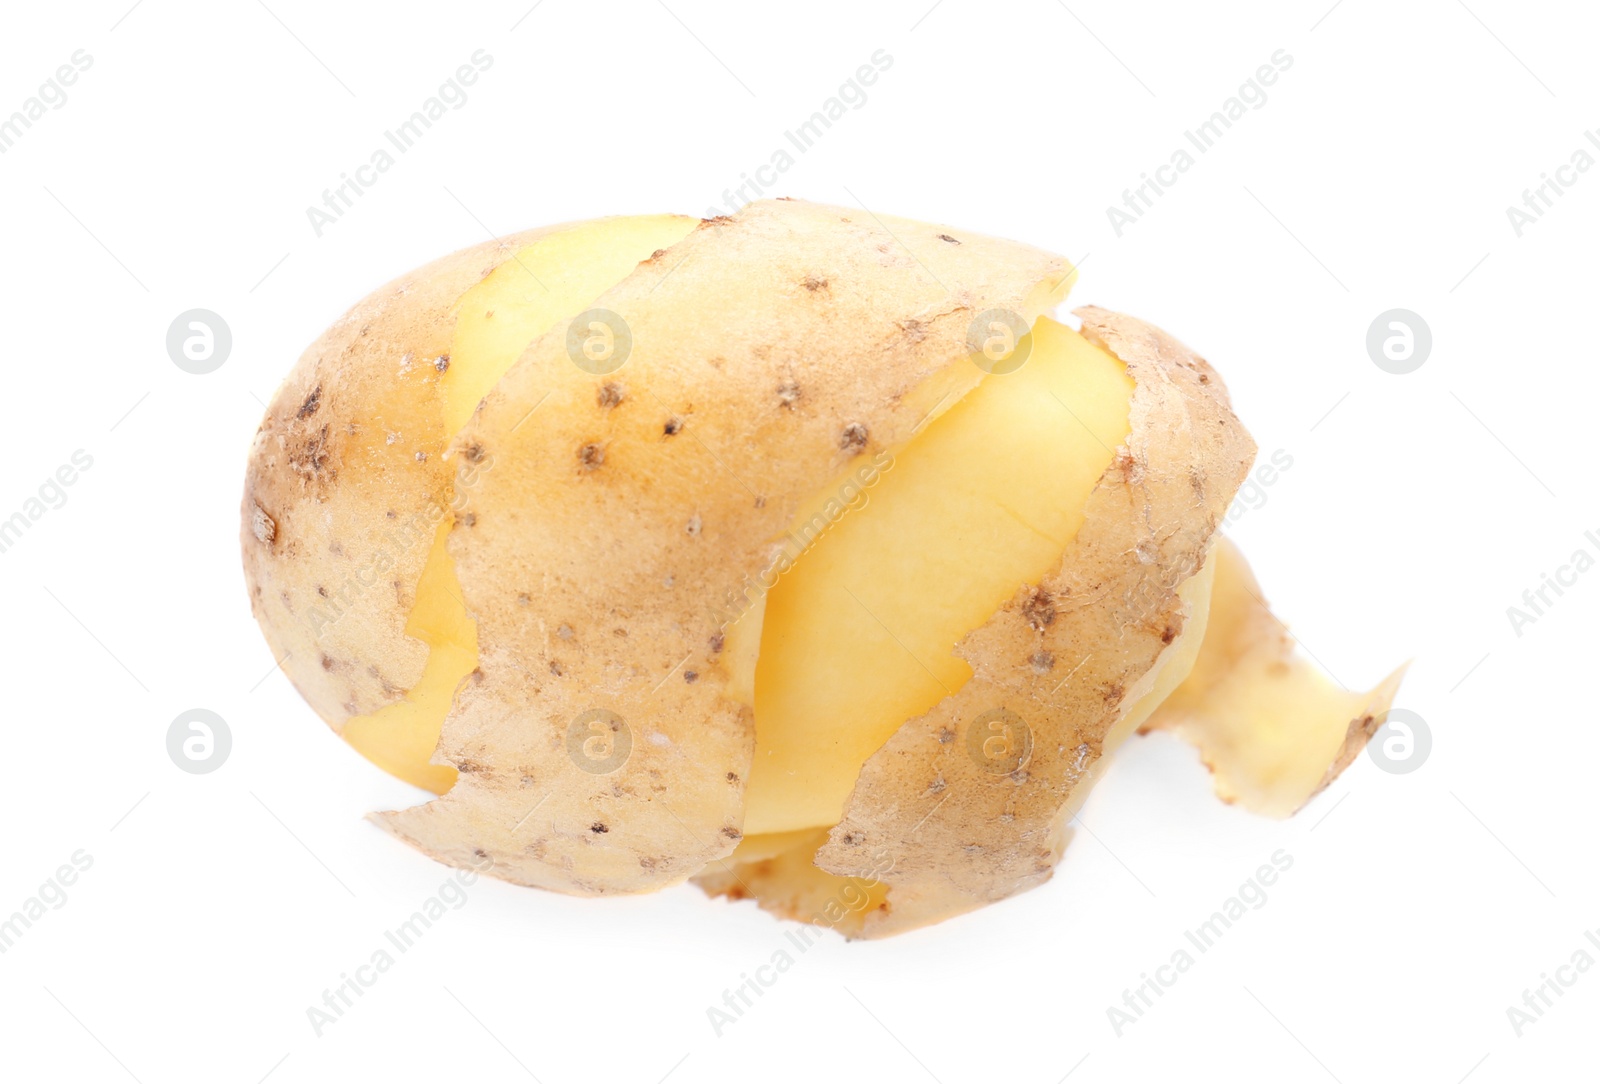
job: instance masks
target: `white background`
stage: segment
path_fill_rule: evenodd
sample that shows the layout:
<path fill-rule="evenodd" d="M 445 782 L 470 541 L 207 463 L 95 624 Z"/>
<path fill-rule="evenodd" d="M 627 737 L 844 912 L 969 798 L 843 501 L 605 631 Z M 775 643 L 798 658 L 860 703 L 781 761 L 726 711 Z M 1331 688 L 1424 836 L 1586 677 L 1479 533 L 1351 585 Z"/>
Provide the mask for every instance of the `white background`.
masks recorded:
<path fill-rule="evenodd" d="M 1126 4 L 1087 0 L 752 3 L 330 4 L 298 0 L 11 5 L 0 42 L 0 118 L 17 108 L 79 48 L 94 60 L 67 96 L 0 156 L 0 289 L 5 315 L 0 519 L 12 514 L 79 448 L 94 464 L 0 561 L 6 689 L 0 916 L 11 913 L 79 849 L 94 865 L 0 959 L 0 1073 L 12 1079 L 183 1081 L 485 1080 L 604 1081 L 999 1080 L 1496 1081 L 1593 1079 L 1600 973 L 1589 972 L 1519 1038 L 1506 1012 L 1600 928 L 1594 699 L 1600 571 L 1587 573 L 1519 637 L 1505 612 L 1600 531 L 1595 482 L 1597 169 L 1518 237 L 1505 212 L 1600 129 L 1595 15 L 1586 5 L 1476 0 Z M 523 227 L 618 212 L 707 212 L 879 48 L 893 67 L 770 191 L 1016 237 L 1085 261 L 1075 301 L 1123 308 L 1168 328 L 1217 364 L 1264 455 L 1281 448 L 1294 463 L 1232 529 L 1306 648 L 1353 688 L 1414 657 L 1399 703 L 1428 720 L 1433 754 L 1413 775 L 1386 775 L 1365 757 L 1293 822 L 1260 820 L 1216 802 L 1192 751 L 1163 736 L 1133 743 L 1109 771 L 1052 883 L 978 914 L 882 943 L 823 942 L 718 1037 L 705 1010 L 784 945 L 784 926 L 750 905 L 707 900 L 693 887 L 616 901 L 574 900 L 485 880 L 320 1039 L 305 1014 L 449 876 L 361 818 L 420 798 L 339 743 L 279 675 L 248 610 L 236 547 L 244 455 L 266 401 L 305 345 L 360 295 L 436 255 Z M 494 65 L 454 110 L 319 239 L 305 213 L 478 48 Z M 1105 1013 L 1279 847 L 1295 865 L 1138 1023 L 1117 1037 Z M 1106 213 L 1279 48 L 1294 64 L 1254 109 L 1119 238 Z M 164 747 L 169 722 L 194 706 L 220 712 L 233 732 L 232 757 L 212 775 L 180 773 Z M 163 345 L 172 318 L 199 306 L 223 315 L 235 339 L 227 364 L 205 377 L 180 372 Z M 1414 374 L 1380 372 L 1364 346 L 1373 317 L 1401 306 L 1432 326 L 1433 353 Z"/>

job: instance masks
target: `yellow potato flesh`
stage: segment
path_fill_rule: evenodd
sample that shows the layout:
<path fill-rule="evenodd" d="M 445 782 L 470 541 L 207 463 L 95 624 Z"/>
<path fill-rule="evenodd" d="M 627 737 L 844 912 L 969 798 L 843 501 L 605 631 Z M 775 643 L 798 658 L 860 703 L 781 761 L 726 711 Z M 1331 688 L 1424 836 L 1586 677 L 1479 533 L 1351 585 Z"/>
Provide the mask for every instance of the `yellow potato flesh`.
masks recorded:
<path fill-rule="evenodd" d="M 422 677 L 404 699 L 369 715 L 349 719 L 341 733 L 343 738 L 378 767 L 414 785 L 442 794 L 454 784 L 458 772 L 454 767 L 429 763 L 455 692 L 461 681 L 477 666 L 478 654 L 476 627 L 465 611 L 453 564 L 443 544 L 451 523 L 447 520 L 440 524 L 418 585 L 416 601 L 409 616 L 405 634 L 425 642 L 430 649 Z"/>
<path fill-rule="evenodd" d="M 699 221 L 693 218 L 661 215 L 606 219 L 575 226 L 525 247 L 498 266 L 459 300 L 448 366 L 440 377 L 438 409 L 447 432 L 456 433 L 465 425 L 480 402 L 533 340 L 577 314 L 651 255 L 680 241 Z M 421 577 L 405 632 L 431 648 L 422 677 L 401 701 L 346 723 L 341 735 L 367 759 L 398 778 L 438 793 L 448 791 L 458 776 L 455 768 L 430 762 L 456 690 L 478 664 L 477 628 L 465 610 L 454 566 L 444 544 L 452 522 L 448 517 L 438 528 Z"/>
<path fill-rule="evenodd" d="M 953 650 L 966 634 L 984 624 L 1021 588 L 1052 573 L 1081 524 L 1090 492 L 1129 431 L 1128 410 L 1133 385 L 1122 363 L 1067 328 L 1044 317 L 1035 324 L 1028 361 L 1016 372 L 992 375 L 912 439 L 859 505 L 823 534 L 766 595 L 755 681 L 756 753 L 749 779 L 744 830 L 747 837 L 837 824 L 863 762 L 906 720 L 925 712 L 971 678 L 971 669 Z"/>

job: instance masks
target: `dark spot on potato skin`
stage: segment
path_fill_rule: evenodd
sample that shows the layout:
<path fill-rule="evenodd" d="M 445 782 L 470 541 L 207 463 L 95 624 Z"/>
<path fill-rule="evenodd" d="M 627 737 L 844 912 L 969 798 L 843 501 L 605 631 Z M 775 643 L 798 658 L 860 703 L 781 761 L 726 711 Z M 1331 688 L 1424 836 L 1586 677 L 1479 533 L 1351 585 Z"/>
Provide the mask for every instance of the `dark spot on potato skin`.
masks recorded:
<path fill-rule="evenodd" d="M 321 657 L 321 666 L 326 671 L 331 671 L 335 668 L 336 662 L 329 656 L 324 653 Z"/>
<path fill-rule="evenodd" d="M 721 830 L 721 834 L 727 838 L 734 840 L 742 839 L 743 833 L 737 828 L 730 826 L 726 826 Z"/>
<path fill-rule="evenodd" d="M 468 461 L 475 464 L 483 461 L 486 455 L 484 447 L 480 443 L 474 442 L 469 444 L 462 449 L 462 455 Z"/>
<path fill-rule="evenodd" d="M 1030 626 L 1040 632 L 1054 621 L 1056 614 L 1054 600 L 1048 592 L 1042 589 L 1034 589 L 1022 608 L 1023 616 Z"/>
<path fill-rule="evenodd" d="M 597 834 L 603 834 L 608 832 L 609 828 L 605 823 L 597 821 L 590 826 L 590 832 Z"/>
<path fill-rule="evenodd" d="M 718 654 L 724 649 L 725 643 L 724 635 L 720 632 L 715 634 L 710 638 L 709 643 L 710 650 L 714 654 Z"/>
<path fill-rule="evenodd" d="M 727 772 L 725 777 L 728 782 L 736 784 L 740 782 L 740 778 L 737 773 L 730 771 Z"/>
<path fill-rule="evenodd" d="M 813 275 L 808 275 L 802 280 L 802 284 L 807 291 L 814 293 L 818 291 L 827 289 L 829 285 L 829 281 L 825 278 Z"/>
<path fill-rule="evenodd" d="M 674 417 L 667 420 L 663 426 L 663 431 L 664 435 L 669 436 L 675 435 L 681 431 L 684 423 L 680 418 Z"/>
<path fill-rule="evenodd" d="M 684 679 L 687 684 L 691 684 L 695 683 L 698 677 L 698 672 L 690 670 L 684 672 Z"/>
<path fill-rule="evenodd" d="M 327 462 L 331 454 L 328 444 L 328 427 L 324 426 L 316 433 L 309 436 L 289 452 L 288 459 L 289 466 L 298 474 L 307 479 L 330 477 L 332 472 L 327 470 Z"/>
<path fill-rule="evenodd" d="M 938 240 L 957 245 L 962 244 L 959 240 L 947 234 L 941 233 L 936 235 Z"/>
<path fill-rule="evenodd" d="M 850 423 L 843 428 L 839 440 L 839 447 L 854 454 L 858 454 L 866 447 L 869 437 L 869 432 L 865 425 L 858 423 Z"/>
<path fill-rule="evenodd" d="M 298 420 L 303 420 L 315 414 L 319 408 L 322 389 L 320 383 L 308 396 L 303 402 L 296 415 Z"/>
<path fill-rule="evenodd" d="M 1161 636 L 1161 640 L 1163 644 L 1171 644 L 1177 635 L 1177 631 L 1174 627 L 1170 626 L 1165 627 Z"/>
<path fill-rule="evenodd" d="M 781 407 L 793 409 L 795 405 L 802 397 L 802 389 L 797 382 L 790 380 L 779 385 L 777 393 Z"/>
<path fill-rule="evenodd" d="M 436 370 L 441 373 L 447 371 L 450 365 L 450 358 L 449 354 L 442 354 L 435 358 L 433 364 Z"/>
<path fill-rule="evenodd" d="M 626 396 L 621 386 L 614 382 L 606 382 L 598 389 L 596 399 L 597 405 L 604 409 L 613 409 L 622 403 Z"/>
<path fill-rule="evenodd" d="M 593 471 L 605 463 L 605 450 L 598 444 L 593 442 L 582 445 L 577 452 L 577 458 L 583 469 Z"/>

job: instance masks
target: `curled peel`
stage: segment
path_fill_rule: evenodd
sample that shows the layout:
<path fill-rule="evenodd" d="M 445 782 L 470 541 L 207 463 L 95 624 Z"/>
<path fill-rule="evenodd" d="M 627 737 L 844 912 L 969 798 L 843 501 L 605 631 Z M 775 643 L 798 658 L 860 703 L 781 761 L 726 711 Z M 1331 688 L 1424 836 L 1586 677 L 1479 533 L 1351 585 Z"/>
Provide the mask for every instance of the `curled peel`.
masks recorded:
<path fill-rule="evenodd" d="M 1283 817 L 1293 814 L 1324 789 L 1361 753 L 1390 706 L 1405 671 L 1402 666 L 1369 692 L 1346 691 L 1298 654 L 1286 628 L 1271 612 L 1241 551 L 1225 537 L 1220 543 L 1209 630 L 1192 673 L 1150 717 L 1145 730 L 1169 730 L 1194 745 L 1214 775 L 1217 796 L 1260 814 Z"/>

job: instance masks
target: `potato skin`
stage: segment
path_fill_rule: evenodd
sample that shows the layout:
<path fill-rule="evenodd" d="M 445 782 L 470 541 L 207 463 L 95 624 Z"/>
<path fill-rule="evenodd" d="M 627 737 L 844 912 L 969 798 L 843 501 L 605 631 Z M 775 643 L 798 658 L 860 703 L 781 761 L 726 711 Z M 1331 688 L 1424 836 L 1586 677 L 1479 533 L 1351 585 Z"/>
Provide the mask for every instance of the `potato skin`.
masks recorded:
<path fill-rule="evenodd" d="M 1037 886 L 1050 877 L 1068 839 L 1066 823 L 1080 781 L 1089 780 L 1107 733 L 1147 688 L 1162 654 L 1182 630 L 1188 614 L 1176 588 L 1202 568 L 1213 536 L 1254 457 L 1255 445 L 1235 415 L 1221 379 L 1206 361 L 1163 332 L 1133 318 L 1092 307 L 1079 309 L 1084 335 L 1124 362 L 1134 383 L 1129 436 L 1091 496 L 1085 521 L 1054 575 L 1028 588 L 956 648 L 974 669 L 973 679 L 926 715 L 909 721 L 865 764 L 843 818 L 815 857 L 818 867 L 842 877 L 880 877 L 889 890 L 888 905 L 859 915 L 845 932 L 867 937 L 890 935 L 947 918 Z M 969 753 L 968 733 L 976 720 L 997 709 L 1014 713 L 1031 733 L 1032 759 L 1008 774 L 994 775 Z M 1063 661 L 1073 680 L 1016 664 L 1041 650 Z M 885 853 L 893 857 L 892 867 L 882 872 Z"/>
<path fill-rule="evenodd" d="M 459 297 L 518 249 L 559 228 L 555 226 L 487 242 L 438 259 L 379 288 L 357 303 L 309 347 L 274 396 L 251 446 L 241 508 L 241 550 L 251 605 L 275 659 L 304 698 L 337 732 L 351 716 L 366 715 L 401 698 L 420 676 L 429 650 L 404 632 L 418 579 L 443 510 L 449 506 L 454 466 L 444 459 L 449 437 L 439 420 L 439 362 L 448 356 Z"/>

